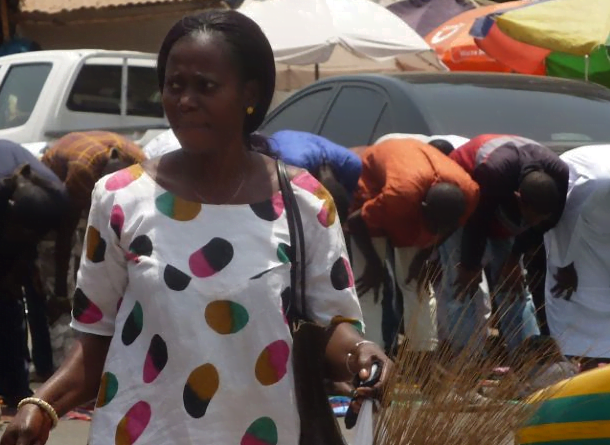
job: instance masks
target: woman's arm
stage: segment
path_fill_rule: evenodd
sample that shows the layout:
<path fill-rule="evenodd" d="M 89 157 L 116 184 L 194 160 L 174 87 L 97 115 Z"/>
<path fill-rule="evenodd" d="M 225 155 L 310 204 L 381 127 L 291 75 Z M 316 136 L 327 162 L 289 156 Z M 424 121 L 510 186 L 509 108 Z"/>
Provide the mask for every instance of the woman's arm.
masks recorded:
<path fill-rule="evenodd" d="M 350 323 L 341 323 L 330 327 L 329 337 L 325 352 L 327 367 L 327 375 L 331 380 L 341 382 L 353 381 L 356 376 L 361 380 L 366 380 L 369 376 L 373 363 L 381 364 L 382 372 L 378 383 L 369 389 L 362 388 L 361 395 L 365 397 L 379 395 L 378 391 L 387 384 L 388 378 L 392 363 L 379 346 L 372 342 L 366 341 Z"/>
<path fill-rule="evenodd" d="M 66 360 L 52 377 L 36 391 L 35 396 L 44 400 L 52 405 L 60 417 L 74 408 L 95 398 L 99 388 L 103 368 L 110 343 L 111 337 L 83 333 L 79 335 Z"/>
<path fill-rule="evenodd" d="M 325 356 L 327 365 L 327 377 L 334 381 L 352 381 L 355 375 L 359 370 L 351 355 L 348 359 L 348 354 L 353 354 L 357 344 L 364 339 L 350 323 L 340 323 L 329 328 L 329 337 L 325 352 Z"/>
<path fill-rule="evenodd" d="M 34 397 L 41 399 L 50 404 L 60 417 L 72 409 L 95 398 L 99 389 L 102 372 L 109 346 L 111 337 L 100 336 L 91 334 L 81 334 L 77 339 L 66 360 L 55 374 L 42 386 L 35 392 Z M 34 404 L 25 404 L 19 411 L 0 439 L 0 445 L 43 445 L 48 438 L 52 425 L 51 417 L 42 409 Z"/>
<path fill-rule="evenodd" d="M 328 226 L 329 219 L 318 219 L 319 210 L 327 203 L 322 203 L 319 183 L 312 178 L 306 175 L 295 178 L 293 183 L 305 229 L 305 238 L 307 263 L 306 278 L 307 318 L 320 325 L 329 326 L 321 353 L 325 359 L 326 377 L 336 381 L 351 381 L 358 374 L 361 379 L 366 379 L 374 362 L 390 363 L 380 347 L 369 342 L 363 342 L 362 336 L 359 332 L 363 330 L 362 314 L 354 287 L 353 276 L 347 253 L 339 218 L 332 219 L 333 223 Z M 385 366 L 381 381 L 372 391 L 387 383 L 385 377 L 390 366 Z"/>

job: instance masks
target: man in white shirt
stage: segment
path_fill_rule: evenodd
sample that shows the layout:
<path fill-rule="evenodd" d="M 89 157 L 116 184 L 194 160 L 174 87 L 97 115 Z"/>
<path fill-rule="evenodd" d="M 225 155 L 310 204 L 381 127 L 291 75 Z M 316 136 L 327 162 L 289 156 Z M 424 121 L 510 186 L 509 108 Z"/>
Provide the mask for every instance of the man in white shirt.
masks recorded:
<path fill-rule="evenodd" d="M 159 135 L 154 138 L 143 147 L 143 150 L 148 159 L 154 158 L 178 149 L 180 148 L 180 144 L 176 137 L 171 129 L 169 129 L 159 134 Z"/>
<path fill-rule="evenodd" d="M 584 358 L 583 369 L 595 367 L 600 363 L 610 363 L 610 336 L 608 328 L 610 324 L 610 154 L 610 145 L 581 147 L 564 153 L 561 158 L 569 167 L 569 181 L 566 205 L 559 223 L 545 234 L 545 245 L 547 252 L 547 267 L 545 293 L 547 320 L 552 335 L 558 342 L 564 355 Z"/>

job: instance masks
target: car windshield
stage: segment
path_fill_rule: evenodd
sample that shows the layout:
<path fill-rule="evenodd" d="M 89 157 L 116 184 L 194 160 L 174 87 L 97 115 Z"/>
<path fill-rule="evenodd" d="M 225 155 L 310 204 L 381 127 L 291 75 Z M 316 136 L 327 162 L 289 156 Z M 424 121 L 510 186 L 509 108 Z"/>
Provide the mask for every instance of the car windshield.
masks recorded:
<path fill-rule="evenodd" d="M 417 83 L 412 90 L 413 97 L 424 114 L 425 119 L 430 123 L 432 134 L 453 134 L 471 138 L 482 133 L 516 134 L 551 145 L 556 144 L 584 145 L 604 143 L 610 143 L 610 91 L 574 82 L 533 82 L 519 85 L 491 85 L 466 83 Z"/>

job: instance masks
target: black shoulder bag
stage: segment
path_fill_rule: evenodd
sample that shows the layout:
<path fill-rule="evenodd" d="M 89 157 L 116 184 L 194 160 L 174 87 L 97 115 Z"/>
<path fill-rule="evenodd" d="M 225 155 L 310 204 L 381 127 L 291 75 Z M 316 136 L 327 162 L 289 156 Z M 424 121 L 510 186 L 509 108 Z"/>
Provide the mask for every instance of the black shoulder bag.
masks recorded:
<path fill-rule="evenodd" d="M 295 383 L 295 392 L 300 420 L 300 445 L 346 445 L 328 400 L 324 385 L 324 356 L 328 335 L 324 328 L 307 320 L 306 281 L 305 267 L 306 262 L 303 224 L 298 206 L 284 162 L 277 159 L 277 173 L 287 217 L 290 239 L 291 279 L 290 294 L 286 314 L 293 337 L 292 357 Z"/>

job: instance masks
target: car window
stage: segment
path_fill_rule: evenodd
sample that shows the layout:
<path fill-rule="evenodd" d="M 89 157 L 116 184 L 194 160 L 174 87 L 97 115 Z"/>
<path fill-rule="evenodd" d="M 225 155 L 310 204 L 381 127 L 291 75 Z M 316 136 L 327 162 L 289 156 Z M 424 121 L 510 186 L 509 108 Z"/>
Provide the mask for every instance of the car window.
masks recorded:
<path fill-rule="evenodd" d="M 369 144 L 373 138 L 373 132 L 386 102 L 385 95 L 375 90 L 358 86 L 348 86 L 342 88 L 337 99 L 334 103 L 321 130 L 320 134 L 334 142 L 347 147 L 353 147 Z"/>
<path fill-rule="evenodd" d="M 121 89 L 122 66 L 118 65 L 95 65 L 83 65 L 74 84 L 69 96 L 67 103 L 67 108 L 73 111 L 88 112 L 120 115 Z"/>
<path fill-rule="evenodd" d="M 610 142 L 610 128 L 608 121 L 610 114 L 610 94 L 596 89 L 581 88 L 576 83 L 569 88 L 551 90 L 547 85 L 547 90 L 509 88 L 467 84 L 430 83 L 417 85 L 412 91 L 417 104 L 421 109 L 435 134 L 454 134 L 470 138 L 482 133 L 495 134 L 517 134 L 544 143 L 569 143 L 576 145 Z"/>
<path fill-rule="evenodd" d="M 0 129 L 4 129 L 16 127 L 25 124 L 28 120 L 37 102 L 43 87 L 53 65 L 49 63 L 40 63 L 38 64 L 31 64 L 15 65 L 10 67 L 7 73 L 0 89 Z"/>
<path fill-rule="evenodd" d="M 279 110 L 277 115 L 270 119 L 264 126 L 264 133 L 269 136 L 278 131 L 283 130 L 289 130 L 315 132 L 317 123 L 321 116 L 324 112 L 328 103 L 332 96 L 333 92 L 332 86 L 328 88 L 316 90 L 302 97 L 298 97 L 296 101 Z"/>
<path fill-rule="evenodd" d="M 127 110 L 127 115 L 131 115 L 147 117 L 164 117 L 164 112 L 162 106 L 157 77 L 156 69 L 152 67 L 139 67 L 129 66 L 128 71 Z"/>
<path fill-rule="evenodd" d="M 394 131 L 393 127 L 392 116 L 390 108 L 387 104 L 384 108 L 375 128 L 374 133 L 372 138 L 372 142 L 376 141 L 383 136 L 390 133 Z"/>

